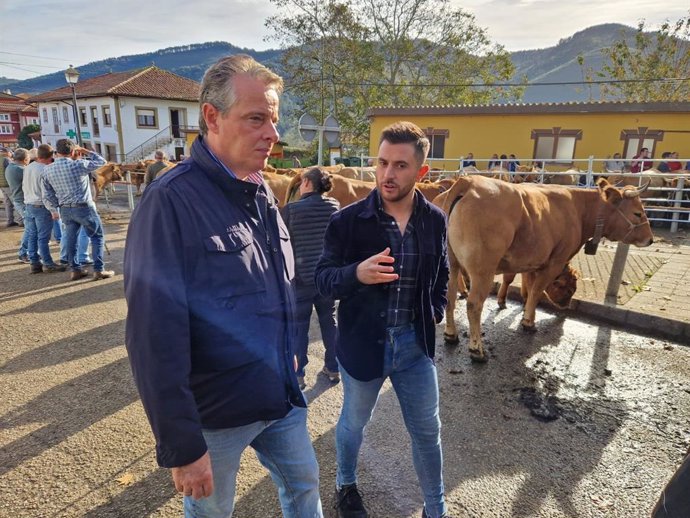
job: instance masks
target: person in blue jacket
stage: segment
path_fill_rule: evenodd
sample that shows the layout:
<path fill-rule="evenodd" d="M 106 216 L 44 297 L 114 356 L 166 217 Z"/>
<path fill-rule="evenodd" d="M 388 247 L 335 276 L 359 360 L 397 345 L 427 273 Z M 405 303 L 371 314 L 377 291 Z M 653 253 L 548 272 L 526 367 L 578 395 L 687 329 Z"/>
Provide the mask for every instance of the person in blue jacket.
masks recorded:
<path fill-rule="evenodd" d="M 288 231 L 279 214 L 275 198 L 260 173 L 278 139 L 277 125 L 282 79 L 246 54 L 224 57 L 208 69 L 202 81 L 200 96 L 200 135 L 191 147 L 191 156 L 148 186 L 132 216 L 127 237 L 124 262 L 125 294 L 128 305 L 126 344 L 134 378 L 156 440 L 158 465 L 171 468 L 176 489 L 184 495 L 185 517 L 230 517 L 233 511 L 236 479 L 242 452 L 250 445 L 277 485 L 283 517 L 322 517 L 317 460 L 306 426 L 306 402 L 296 379 L 294 352 L 295 329 L 294 264 Z"/>
<path fill-rule="evenodd" d="M 409 122 L 399 122 L 385 128 L 381 134 L 376 169 L 376 187 L 367 198 L 344 208 L 332 216 L 325 233 L 323 253 L 316 267 L 315 280 L 320 293 L 340 300 L 338 308 L 338 336 L 336 350 L 344 393 L 343 406 L 336 429 L 336 506 L 340 518 L 363 518 L 368 516 L 356 483 L 357 459 L 363 437 L 363 431 L 370 419 L 383 383 L 389 377 L 396 393 L 407 429 L 411 437 L 413 462 L 424 498 L 424 516 L 430 518 L 445 516 L 446 508 L 442 471 L 438 384 L 435 363 L 435 326 L 442 321 L 447 301 L 448 262 L 445 213 L 427 201 L 413 186 L 429 170 L 425 162 L 430 142 L 420 128 Z"/>

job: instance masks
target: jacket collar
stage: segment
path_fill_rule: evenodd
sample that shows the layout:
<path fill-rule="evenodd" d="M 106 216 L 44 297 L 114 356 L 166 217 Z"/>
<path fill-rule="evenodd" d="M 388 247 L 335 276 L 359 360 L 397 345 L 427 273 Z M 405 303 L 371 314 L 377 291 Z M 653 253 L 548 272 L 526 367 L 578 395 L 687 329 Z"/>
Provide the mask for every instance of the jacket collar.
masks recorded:
<path fill-rule="evenodd" d="M 225 192 L 232 194 L 249 191 L 254 197 L 260 186 L 265 192 L 265 187 L 252 183 L 232 178 L 217 162 L 202 143 L 203 138 L 200 134 L 192 144 L 191 153 L 191 159 L 196 162 L 203 173 L 214 183 Z"/>

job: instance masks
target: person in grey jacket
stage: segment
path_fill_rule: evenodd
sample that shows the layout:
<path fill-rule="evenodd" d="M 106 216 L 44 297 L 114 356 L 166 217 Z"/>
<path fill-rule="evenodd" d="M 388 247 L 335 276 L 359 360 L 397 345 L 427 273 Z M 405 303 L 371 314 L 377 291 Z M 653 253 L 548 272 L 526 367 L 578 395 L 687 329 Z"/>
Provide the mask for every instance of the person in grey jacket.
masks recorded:
<path fill-rule="evenodd" d="M 340 208 L 338 201 L 323 195 L 332 188 L 331 175 L 316 166 L 303 174 L 300 186 L 300 200 L 285 206 L 281 212 L 291 237 L 296 267 L 295 283 L 297 331 L 296 353 L 298 362 L 297 377 L 301 388 L 305 388 L 304 377 L 308 358 L 309 326 L 313 307 L 316 307 L 325 353 L 324 367 L 321 371 L 331 382 L 336 383 L 340 380 L 335 352 L 337 335 L 335 312 L 335 300 L 331 297 L 320 295 L 317 291 L 314 279 L 314 270 L 323 250 L 323 237 L 331 215 Z"/>

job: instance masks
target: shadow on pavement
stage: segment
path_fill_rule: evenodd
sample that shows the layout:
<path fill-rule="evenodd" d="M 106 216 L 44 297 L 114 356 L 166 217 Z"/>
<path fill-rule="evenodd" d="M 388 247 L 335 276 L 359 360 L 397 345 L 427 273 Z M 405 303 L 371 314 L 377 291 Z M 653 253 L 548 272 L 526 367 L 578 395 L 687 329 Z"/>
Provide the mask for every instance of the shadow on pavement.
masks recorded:
<path fill-rule="evenodd" d="M 44 392 L 22 406 L 9 412 L 0 418 L 0 430 L 23 427 L 35 423 L 44 423 L 42 427 L 0 448 L 0 458 L 4 459 L 0 467 L 0 475 L 5 474 L 21 464 L 39 455 L 77 433 L 138 400 L 138 395 L 133 383 L 127 358 L 123 358 L 65 382 Z"/>
<path fill-rule="evenodd" d="M 124 319 L 115 322 L 52 342 L 30 350 L 13 358 L 0 367 L 0 373 L 13 374 L 53 366 L 98 354 L 115 347 L 123 346 L 124 336 Z"/>

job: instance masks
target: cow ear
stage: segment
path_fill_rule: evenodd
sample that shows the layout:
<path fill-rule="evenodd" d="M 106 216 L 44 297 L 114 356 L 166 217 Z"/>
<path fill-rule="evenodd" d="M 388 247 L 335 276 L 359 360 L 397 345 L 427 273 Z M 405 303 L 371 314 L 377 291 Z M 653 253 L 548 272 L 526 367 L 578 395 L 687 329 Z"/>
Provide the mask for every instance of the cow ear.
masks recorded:
<path fill-rule="evenodd" d="M 611 203 L 619 203 L 622 199 L 622 195 L 619 189 L 613 186 L 609 185 L 602 189 L 600 188 L 600 192 L 602 197 L 606 202 Z"/>

